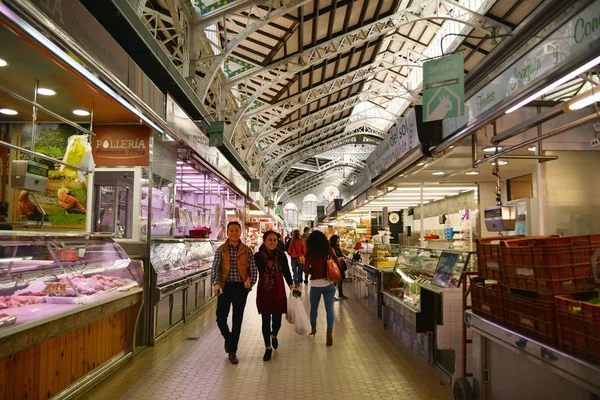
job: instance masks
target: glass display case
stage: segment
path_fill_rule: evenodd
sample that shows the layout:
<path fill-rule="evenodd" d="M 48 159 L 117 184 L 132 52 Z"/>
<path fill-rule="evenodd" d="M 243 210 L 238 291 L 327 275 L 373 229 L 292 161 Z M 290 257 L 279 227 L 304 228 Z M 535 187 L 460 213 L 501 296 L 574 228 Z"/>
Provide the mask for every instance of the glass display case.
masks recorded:
<path fill-rule="evenodd" d="M 383 281 L 383 290 L 389 294 L 397 297 L 416 311 L 420 311 L 421 307 L 420 300 L 421 286 L 435 286 L 441 288 L 460 288 L 463 272 L 470 268 L 471 256 L 476 252 L 464 251 L 429 249 L 418 247 L 401 247 L 393 271 L 394 278 L 389 277 Z"/>
<path fill-rule="evenodd" d="M 178 325 L 186 321 L 188 316 L 204 308 L 214 297 L 211 282 L 211 271 L 215 253 L 215 247 L 209 239 L 184 239 L 167 238 L 163 239 L 153 239 L 151 245 L 150 260 L 155 276 L 152 280 L 151 292 L 153 308 L 153 337 L 157 340 L 162 339 Z"/>
<path fill-rule="evenodd" d="M 110 237 L 105 235 L 52 233 L 8 232 L 0 235 L 0 337 L 16 333 L 9 325 L 16 325 L 20 330 L 27 329 L 27 324 L 39 325 L 42 320 L 49 321 L 68 315 L 87 305 L 116 298 L 122 295 L 141 291 L 143 273 L 141 262 L 131 260 L 119 245 Z"/>
<path fill-rule="evenodd" d="M 211 269 L 215 253 L 215 248 L 210 240 L 196 239 L 161 239 L 152 241 L 150 256 L 150 262 L 157 276 L 157 286 L 162 287 L 174 282 Z"/>

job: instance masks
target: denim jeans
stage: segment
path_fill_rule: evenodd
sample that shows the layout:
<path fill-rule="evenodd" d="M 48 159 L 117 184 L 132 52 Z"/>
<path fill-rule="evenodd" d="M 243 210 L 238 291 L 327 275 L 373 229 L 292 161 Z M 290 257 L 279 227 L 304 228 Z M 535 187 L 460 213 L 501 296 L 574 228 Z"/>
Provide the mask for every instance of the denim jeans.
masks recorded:
<path fill-rule="evenodd" d="M 298 258 L 291 258 L 292 269 L 294 281 L 295 286 L 298 286 L 302 283 L 303 265 L 298 262 Z"/>
<path fill-rule="evenodd" d="M 316 325 L 321 294 L 323 295 L 325 306 L 327 321 L 327 329 L 333 329 L 334 323 L 334 298 L 336 289 L 334 283 L 325 287 L 310 287 L 310 321 L 312 325 Z"/>

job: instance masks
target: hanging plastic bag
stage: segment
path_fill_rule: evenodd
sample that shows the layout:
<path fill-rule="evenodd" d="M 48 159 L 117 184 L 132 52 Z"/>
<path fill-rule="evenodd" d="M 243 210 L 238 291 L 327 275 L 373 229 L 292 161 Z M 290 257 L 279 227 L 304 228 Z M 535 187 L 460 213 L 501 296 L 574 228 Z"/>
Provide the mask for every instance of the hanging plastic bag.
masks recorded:
<path fill-rule="evenodd" d="M 91 146 L 86 135 L 73 135 L 68 138 L 67 148 L 62 162 L 68 163 L 75 166 L 93 171 L 95 166 L 93 159 Z M 64 177 L 69 179 L 76 180 L 79 182 L 85 182 L 85 177 L 84 172 L 61 164 L 60 170 Z"/>
<path fill-rule="evenodd" d="M 304 307 L 300 298 L 295 297 L 291 296 L 293 297 L 289 300 L 292 304 L 295 320 L 295 332 L 300 335 L 304 335 L 308 334 L 311 330 L 310 322 L 306 313 Z"/>
<path fill-rule="evenodd" d="M 295 322 L 295 312 L 292 299 L 296 298 L 290 293 L 287 303 L 287 306 L 286 319 L 290 324 L 294 324 Z"/>

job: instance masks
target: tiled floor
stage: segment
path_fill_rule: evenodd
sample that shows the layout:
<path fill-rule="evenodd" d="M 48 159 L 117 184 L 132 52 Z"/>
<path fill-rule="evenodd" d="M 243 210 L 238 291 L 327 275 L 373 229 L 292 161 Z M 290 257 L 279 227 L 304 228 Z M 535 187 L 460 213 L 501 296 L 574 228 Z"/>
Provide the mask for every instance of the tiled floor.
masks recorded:
<path fill-rule="evenodd" d="M 335 312 L 334 343 L 332 347 L 325 347 L 325 309 L 321 302 L 317 336 L 298 336 L 291 325 L 284 320 L 279 337 L 280 345 L 269 362 L 263 362 L 264 347 L 261 332 L 261 320 L 256 310 L 254 290 L 248 299 L 238 353 L 239 365 L 233 365 L 228 362 L 214 316 L 216 305 L 211 306 L 197 317 L 155 347 L 147 349 L 85 396 L 89 399 L 241 399 L 250 400 L 283 398 L 288 399 L 452 399 L 452 389 L 433 368 L 422 361 L 383 328 L 381 322 L 367 313 L 365 308 L 355 299 L 336 301 Z M 308 311 L 308 298 L 304 297 L 305 305 Z M 200 338 L 191 341 L 187 337 Z"/>

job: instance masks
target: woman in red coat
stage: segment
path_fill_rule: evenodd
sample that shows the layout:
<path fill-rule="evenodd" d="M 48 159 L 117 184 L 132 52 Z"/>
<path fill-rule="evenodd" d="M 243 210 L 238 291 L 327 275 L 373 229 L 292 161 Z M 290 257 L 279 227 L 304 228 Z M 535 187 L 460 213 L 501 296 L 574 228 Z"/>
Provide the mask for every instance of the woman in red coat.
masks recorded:
<path fill-rule="evenodd" d="M 263 244 L 254 256 L 259 273 L 259 279 L 257 293 L 257 305 L 258 311 L 262 316 L 262 331 L 266 349 L 263 360 L 267 361 L 271 359 L 272 351 L 278 348 L 278 342 L 277 335 L 281 326 L 282 318 L 282 314 L 287 313 L 287 298 L 284 283 L 284 278 L 291 291 L 294 289 L 292 278 L 285 253 L 277 249 L 278 239 L 276 232 L 269 230 L 263 234 Z"/>

